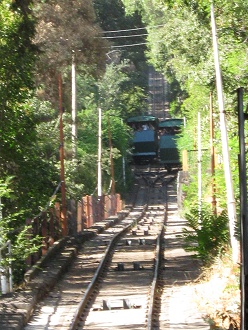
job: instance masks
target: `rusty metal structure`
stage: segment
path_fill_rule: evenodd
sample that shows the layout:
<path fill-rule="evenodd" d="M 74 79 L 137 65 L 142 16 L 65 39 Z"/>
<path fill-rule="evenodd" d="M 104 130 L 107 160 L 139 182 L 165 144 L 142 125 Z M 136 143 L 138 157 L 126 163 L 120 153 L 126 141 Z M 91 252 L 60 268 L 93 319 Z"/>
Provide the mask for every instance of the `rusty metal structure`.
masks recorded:
<path fill-rule="evenodd" d="M 89 195 L 84 196 L 78 201 L 73 200 L 67 201 L 67 212 L 68 234 L 70 236 L 74 236 L 82 234 L 84 230 L 94 225 L 94 223 L 102 221 L 116 214 L 121 211 L 123 206 L 120 194 L 116 194 L 114 195 L 104 195 L 100 197 Z M 26 220 L 26 225 L 30 226 L 29 233 L 30 237 L 34 237 L 38 235 L 42 237 L 42 247 L 37 253 L 30 255 L 26 261 L 27 267 L 28 267 L 36 263 L 47 251 L 54 243 L 64 237 L 63 225 L 64 217 L 62 204 L 55 201 L 54 206 L 45 211 L 41 212 L 36 218 Z"/>

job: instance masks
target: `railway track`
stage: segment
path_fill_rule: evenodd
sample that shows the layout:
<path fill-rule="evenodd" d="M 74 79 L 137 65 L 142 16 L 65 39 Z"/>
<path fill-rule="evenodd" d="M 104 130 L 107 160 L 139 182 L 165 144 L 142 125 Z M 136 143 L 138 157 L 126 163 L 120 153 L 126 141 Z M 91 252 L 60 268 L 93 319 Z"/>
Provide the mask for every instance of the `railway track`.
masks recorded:
<path fill-rule="evenodd" d="M 110 329 L 110 322 L 114 326 L 113 316 L 118 315 L 116 329 L 128 328 L 133 329 L 148 329 L 153 317 L 146 314 L 149 310 L 152 316 L 153 301 L 149 298 L 154 295 L 151 290 L 155 290 L 154 279 L 158 275 L 154 275 L 154 270 L 158 271 L 159 253 L 158 244 L 164 228 L 166 197 L 166 186 L 165 171 L 159 171 L 146 166 L 136 171 L 135 175 L 139 183 L 139 188 L 133 208 L 123 220 L 99 234 L 92 240 L 84 243 L 70 269 L 56 286 L 36 308 L 32 317 L 25 327 L 26 330 L 41 329 Z M 122 321 L 120 315 L 123 315 Z M 97 320 L 94 324 L 93 320 Z"/>
<path fill-rule="evenodd" d="M 69 244 L 69 253 L 74 255 L 67 267 L 56 265 L 56 257 L 50 270 L 44 266 L 43 278 L 34 282 L 42 281 L 46 282 L 46 269 L 49 279 L 61 266 L 62 277 L 54 276 L 53 284 L 48 287 L 42 283 L 40 291 L 45 288 L 38 301 L 33 302 L 34 310 L 25 311 L 20 322 L 20 326 L 10 326 L 10 315 L 14 314 L 13 306 L 17 305 L 17 299 L 8 305 L 13 309 L 5 315 L 9 322 L 1 323 L 1 318 L 4 319 L 4 307 L 0 316 L 0 329 L 3 323 L 3 329 L 23 329 L 27 330 L 56 329 L 64 330 L 95 329 L 145 329 L 150 330 L 165 329 L 205 329 L 199 321 L 195 327 L 180 326 L 176 323 L 175 328 L 170 326 L 171 310 L 170 301 L 174 291 L 178 276 L 186 277 L 189 281 L 193 279 L 191 272 L 195 265 L 189 264 L 188 269 L 184 268 L 186 264 L 183 260 L 182 272 L 179 272 L 180 258 L 175 265 L 175 259 L 170 246 L 171 238 L 178 224 L 178 219 L 171 223 L 172 233 L 170 233 L 170 223 L 176 204 L 176 185 L 174 180 L 176 173 L 167 173 L 164 169 L 147 166 L 139 166 L 132 170 L 137 181 L 134 205 L 123 211 L 121 215 L 96 224 L 85 233 L 88 239 L 82 239 L 75 249 Z M 25 307 L 26 297 L 19 304 L 19 310 Z M 33 285 L 29 289 L 33 292 L 38 289 Z M 169 235 L 168 248 L 165 237 Z M 168 255 L 165 248 L 169 249 Z M 179 249 L 176 242 L 175 247 Z"/>
<path fill-rule="evenodd" d="M 126 233 L 121 235 L 110 251 L 110 254 L 106 255 L 106 263 L 103 267 L 102 272 L 94 285 L 91 303 L 88 297 L 82 301 L 83 308 L 78 310 L 74 319 L 73 324 L 69 329 L 108 329 L 113 328 L 120 329 L 129 327 L 131 329 L 144 329 L 145 325 L 148 321 L 146 316 L 151 290 L 150 288 L 155 276 L 154 272 L 156 269 L 156 275 L 158 270 L 155 266 L 157 257 L 156 253 L 157 239 L 163 228 L 164 218 L 164 208 L 158 209 L 149 206 L 145 214 L 133 228 Z"/>

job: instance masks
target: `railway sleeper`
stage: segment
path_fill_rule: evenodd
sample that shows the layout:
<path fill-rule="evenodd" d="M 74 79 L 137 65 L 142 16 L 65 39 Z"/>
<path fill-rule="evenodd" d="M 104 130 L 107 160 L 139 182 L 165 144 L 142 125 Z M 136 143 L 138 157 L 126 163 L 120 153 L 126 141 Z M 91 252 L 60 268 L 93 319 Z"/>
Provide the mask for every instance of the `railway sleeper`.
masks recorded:
<path fill-rule="evenodd" d="M 135 261 L 134 263 L 133 261 L 133 268 L 125 268 L 125 267 L 124 263 L 121 262 L 117 264 L 116 268 L 115 269 L 115 270 L 120 271 L 131 271 L 135 270 L 136 271 L 140 270 L 144 270 L 144 268 L 145 267 L 141 266 L 140 262 Z"/>
<path fill-rule="evenodd" d="M 127 239 L 125 240 L 125 244 L 121 242 L 121 243 L 118 244 L 118 246 L 123 246 L 123 245 L 127 246 L 136 245 L 145 245 L 149 244 L 147 240 L 144 238 L 139 238 L 138 240 L 136 239 Z"/>
<path fill-rule="evenodd" d="M 115 300 L 117 299 L 113 300 L 107 299 L 106 301 L 104 298 L 102 305 L 102 307 L 93 307 L 93 311 L 101 311 L 112 310 L 131 309 L 137 309 L 142 307 L 142 305 L 141 304 L 137 304 L 137 301 L 136 303 L 127 298 L 121 298 L 123 299 Z"/>

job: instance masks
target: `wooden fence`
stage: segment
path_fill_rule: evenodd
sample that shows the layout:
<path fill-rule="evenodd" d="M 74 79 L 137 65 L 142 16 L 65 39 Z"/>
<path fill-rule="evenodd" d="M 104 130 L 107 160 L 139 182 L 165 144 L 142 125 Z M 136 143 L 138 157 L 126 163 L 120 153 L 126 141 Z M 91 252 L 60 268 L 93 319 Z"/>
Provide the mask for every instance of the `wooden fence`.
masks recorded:
<path fill-rule="evenodd" d="M 67 213 L 68 235 L 77 235 L 83 232 L 83 230 L 90 227 L 95 223 L 106 219 L 112 215 L 116 215 L 122 208 L 122 201 L 119 194 L 113 195 L 104 195 L 99 198 L 94 196 L 85 196 L 79 201 L 71 200 L 67 202 Z M 53 245 L 54 242 L 62 238 L 61 213 L 61 205 L 59 202 L 55 202 L 54 207 L 45 212 L 43 212 L 38 216 L 33 219 L 27 219 L 25 224 L 30 226 L 29 232 L 31 237 L 38 235 L 42 237 L 42 247 L 39 251 L 28 258 L 26 262 L 27 266 L 33 265 L 40 257 L 46 253 L 49 247 Z"/>

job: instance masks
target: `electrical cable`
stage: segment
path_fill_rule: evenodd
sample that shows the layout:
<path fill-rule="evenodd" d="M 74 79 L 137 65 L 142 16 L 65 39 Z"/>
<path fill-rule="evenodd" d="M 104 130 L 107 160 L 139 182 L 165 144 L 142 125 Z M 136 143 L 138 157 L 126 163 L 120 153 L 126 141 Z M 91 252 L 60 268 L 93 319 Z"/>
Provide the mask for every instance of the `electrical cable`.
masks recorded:
<path fill-rule="evenodd" d="M 148 43 L 145 42 L 143 43 L 130 44 L 124 45 L 112 46 L 109 48 L 121 48 L 130 47 L 142 45 L 146 45 Z"/>
<path fill-rule="evenodd" d="M 101 31 L 99 32 L 103 34 L 108 33 L 114 33 L 125 32 L 132 31 L 143 30 L 147 30 L 147 27 L 142 27 L 144 28 L 136 28 L 121 30 L 115 30 L 105 31 Z M 149 29 L 154 28 L 165 26 L 165 24 L 162 24 L 158 25 L 149 27 Z"/>
<path fill-rule="evenodd" d="M 113 36 L 99 37 L 97 38 L 106 39 L 110 39 L 125 38 L 140 37 L 144 36 L 148 36 L 148 34 L 138 34 L 140 35 L 133 34 L 135 35 L 131 35 L 117 36 Z"/>
<path fill-rule="evenodd" d="M 111 46 L 109 47 L 113 49 L 114 48 L 121 48 L 130 47 L 142 45 L 146 45 L 148 43 L 146 42 L 142 43 L 130 44 L 125 45 Z M 163 40 L 157 40 L 159 41 L 154 41 L 157 42 L 163 42 Z M 105 48 L 107 48 L 106 46 Z"/>

